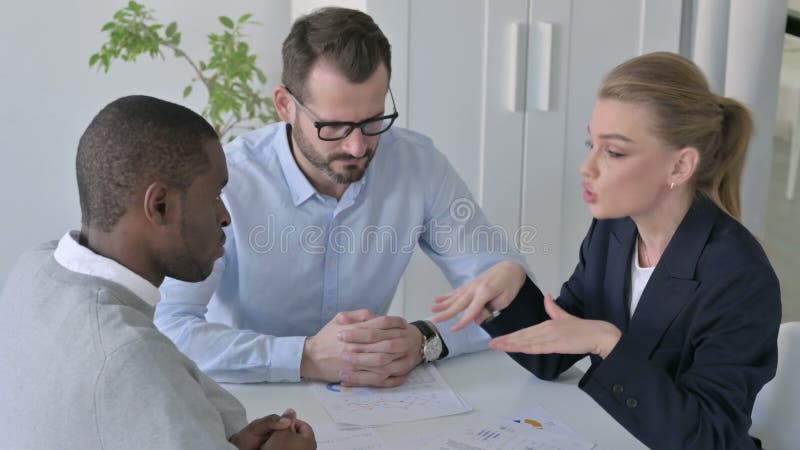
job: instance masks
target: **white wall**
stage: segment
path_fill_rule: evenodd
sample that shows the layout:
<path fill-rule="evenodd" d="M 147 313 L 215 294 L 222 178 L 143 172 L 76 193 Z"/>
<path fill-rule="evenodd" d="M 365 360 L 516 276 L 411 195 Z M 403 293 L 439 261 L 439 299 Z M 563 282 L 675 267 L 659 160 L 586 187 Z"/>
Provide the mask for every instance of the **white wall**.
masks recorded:
<path fill-rule="evenodd" d="M 754 134 L 751 138 L 742 179 L 742 221 L 752 233 L 762 238 L 766 230 L 766 217 L 773 149 L 773 133 L 776 121 L 778 92 L 782 53 L 785 31 L 787 4 L 786 0 L 772 0 L 762 3 L 731 2 L 730 23 L 725 88 L 725 95 L 742 101 L 753 112 Z M 745 68 L 759 68 L 751 73 Z"/>
<path fill-rule="evenodd" d="M 794 95 L 788 78 L 793 77 L 794 82 L 800 72 L 800 37 L 796 37 L 786 34 L 783 52 L 781 78 L 781 89 L 778 95 L 778 108 L 777 113 L 775 135 L 784 141 L 789 142 L 791 138 L 792 124 L 795 119 L 795 113 L 799 99 Z M 796 11 L 800 11 L 800 0 L 789 0 L 788 7 Z"/>
<path fill-rule="evenodd" d="M 778 85 L 781 62 L 781 48 L 784 38 L 787 0 L 754 1 L 712 0 L 693 0 L 694 22 L 691 57 L 709 77 L 712 89 L 718 93 L 742 101 L 753 113 L 755 132 L 751 139 L 742 180 L 742 221 L 754 235 L 763 237 L 765 230 L 766 211 L 773 146 L 773 131 L 776 121 L 778 90 L 773 87 Z"/>
<path fill-rule="evenodd" d="M 0 191 L 5 199 L 0 238 L 0 285 L 4 284 L 11 266 L 22 251 L 43 241 L 58 238 L 69 228 L 80 227 L 80 216 L 74 168 L 74 159 L 79 137 L 91 119 L 105 104 L 123 95 L 146 94 L 181 103 L 199 112 L 207 100 L 198 86 L 188 99 L 181 98 L 182 89 L 193 77 L 187 64 L 168 55 L 166 61 L 143 59 L 134 64 L 115 62 L 107 75 L 88 67 L 88 57 L 99 49 L 104 39 L 99 29 L 128 1 L 87 0 L 79 2 L 13 2 L 13 7 L 4 6 L 3 25 L 0 29 L 0 143 L 3 161 L 0 167 Z M 247 1 L 179 0 L 143 0 L 159 20 L 166 23 L 177 19 L 183 38 L 183 47 L 195 60 L 208 58 L 207 33 L 221 31 L 217 16 L 224 15 L 237 17 L 250 12 L 263 25 L 249 29 L 251 47 L 259 55 L 259 64 L 268 77 L 270 89 L 280 78 L 280 46 L 290 26 L 288 0 Z"/>

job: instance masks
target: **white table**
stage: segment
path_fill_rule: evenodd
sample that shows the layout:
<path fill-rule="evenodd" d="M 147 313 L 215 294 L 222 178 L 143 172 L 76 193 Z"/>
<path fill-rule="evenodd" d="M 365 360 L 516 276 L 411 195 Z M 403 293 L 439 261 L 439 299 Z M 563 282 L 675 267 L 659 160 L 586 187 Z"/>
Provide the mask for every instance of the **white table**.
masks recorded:
<path fill-rule="evenodd" d="M 585 439 L 596 443 L 600 449 L 609 450 L 643 449 L 647 448 L 632 436 L 586 394 L 576 386 L 583 373 L 574 366 L 556 381 L 550 382 L 540 380 L 518 365 L 506 354 L 490 350 L 435 363 L 444 378 L 474 409 L 470 414 L 484 414 L 492 416 L 505 417 L 517 411 L 537 406 L 543 407 L 566 424 Z M 290 384 L 284 383 L 239 385 L 229 384 L 222 385 L 237 397 L 245 406 L 250 419 L 281 412 L 290 407 L 298 411 L 298 416 L 315 427 L 323 427 L 333 422 L 314 396 L 307 382 Z M 408 423 L 402 423 L 376 428 L 378 433 L 389 445 L 406 437 L 439 431 L 460 421 L 461 415 Z"/>

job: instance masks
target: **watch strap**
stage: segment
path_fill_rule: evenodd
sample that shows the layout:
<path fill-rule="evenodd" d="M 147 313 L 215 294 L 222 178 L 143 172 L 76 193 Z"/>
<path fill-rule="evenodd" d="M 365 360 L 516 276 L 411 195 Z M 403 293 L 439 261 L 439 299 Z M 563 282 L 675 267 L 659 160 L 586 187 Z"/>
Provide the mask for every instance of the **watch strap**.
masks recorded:
<path fill-rule="evenodd" d="M 441 343 L 442 351 L 437 359 L 443 359 L 448 356 L 449 350 L 446 345 L 440 334 L 424 320 L 418 320 L 410 323 L 418 328 L 422 334 L 424 338 L 425 342 L 432 339 L 438 335 Z"/>
<path fill-rule="evenodd" d="M 438 331 L 435 332 L 439 335 L 441 343 L 442 349 L 439 359 L 443 359 L 447 357 L 449 354 L 449 350 L 446 344 L 444 339 Z"/>
<path fill-rule="evenodd" d="M 428 325 L 424 320 L 418 320 L 410 323 L 419 329 L 426 341 L 436 336 L 436 334 Z"/>

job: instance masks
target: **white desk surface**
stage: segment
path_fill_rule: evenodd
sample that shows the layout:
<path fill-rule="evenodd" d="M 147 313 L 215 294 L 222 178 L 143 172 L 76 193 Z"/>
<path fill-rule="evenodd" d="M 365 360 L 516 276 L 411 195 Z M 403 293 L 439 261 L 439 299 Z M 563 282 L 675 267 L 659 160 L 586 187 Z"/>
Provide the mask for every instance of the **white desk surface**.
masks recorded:
<path fill-rule="evenodd" d="M 586 440 L 596 443 L 599 448 L 605 450 L 621 450 L 646 448 L 610 416 L 585 393 L 576 386 L 583 373 L 574 367 L 563 374 L 558 380 L 549 382 L 540 380 L 520 366 L 504 353 L 490 350 L 435 363 L 444 378 L 474 409 L 469 414 L 482 414 L 500 417 L 506 417 L 518 411 L 540 406 L 565 423 Z M 300 418 L 319 428 L 333 424 L 331 419 L 313 395 L 308 382 L 294 383 L 250 384 L 246 385 L 226 384 L 222 385 L 239 399 L 245 407 L 250 420 L 274 413 L 280 413 L 290 407 L 296 410 Z M 390 445 L 407 437 L 439 431 L 454 424 L 462 416 L 451 416 L 408 423 L 401 423 L 376 428 L 377 433 Z"/>

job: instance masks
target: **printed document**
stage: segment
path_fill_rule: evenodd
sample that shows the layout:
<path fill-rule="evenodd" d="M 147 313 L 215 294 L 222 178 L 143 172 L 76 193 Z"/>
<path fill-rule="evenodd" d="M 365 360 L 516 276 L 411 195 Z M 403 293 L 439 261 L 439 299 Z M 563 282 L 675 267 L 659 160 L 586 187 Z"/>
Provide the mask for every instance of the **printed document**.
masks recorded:
<path fill-rule="evenodd" d="M 410 372 L 405 383 L 399 387 L 389 388 L 345 387 L 335 383 L 313 383 L 311 387 L 315 395 L 334 422 L 341 426 L 377 426 L 401 422 L 415 421 L 463 413 L 472 409 L 463 399 L 452 390 L 432 364 L 422 364 Z"/>
<path fill-rule="evenodd" d="M 421 446 L 421 450 L 568 450 L 589 450 L 595 447 L 593 443 L 571 436 L 566 436 L 551 432 L 533 428 L 526 424 L 521 424 L 497 418 L 479 416 L 470 418 L 463 424 L 444 430 L 437 439 Z"/>

